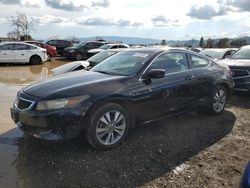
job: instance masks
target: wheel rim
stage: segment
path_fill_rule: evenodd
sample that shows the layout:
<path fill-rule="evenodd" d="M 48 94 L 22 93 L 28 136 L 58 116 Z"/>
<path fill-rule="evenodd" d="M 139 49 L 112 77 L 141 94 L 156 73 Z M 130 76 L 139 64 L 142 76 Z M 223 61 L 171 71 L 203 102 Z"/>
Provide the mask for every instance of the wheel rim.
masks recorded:
<path fill-rule="evenodd" d="M 40 63 L 40 59 L 37 57 L 33 57 L 33 62 L 32 60 L 33 64 L 39 64 Z"/>
<path fill-rule="evenodd" d="M 48 60 L 51 60 L 52 58 L 53 57 L 49 54 L 47 54 L 48 58 Z"/>
<path fill-rule="evenodd" d="M 213 106 L 215 111 L 218 112 L 222 111 L 224 108 L 226 101 L 226 95 L 224 90 L 222 89 L 219 90 L 215 93 L 214 98 Z"/>
<path fill-rule="evenodd" d="M 112 145 L 116 143 L 120 140 L 124 133 L 126 128 L 126 123 L 124 115 L 120 112 L 115 110 L 107 112 L 101 116 L 96 127 L 96 135 L 98 140 L 101 144 L 108 145 Z"/>

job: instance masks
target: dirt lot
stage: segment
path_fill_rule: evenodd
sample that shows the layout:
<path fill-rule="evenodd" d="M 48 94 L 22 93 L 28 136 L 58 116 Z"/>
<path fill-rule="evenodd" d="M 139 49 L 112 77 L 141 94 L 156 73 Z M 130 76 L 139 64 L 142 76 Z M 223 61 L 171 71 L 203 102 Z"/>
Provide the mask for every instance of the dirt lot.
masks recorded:
<path fill-rule="evenodd" d="M 49 74 L 51 68 L 67 62 L 60 60 L 47 63 L 42 66 L 6 66 L 0 66 L 0 112 L 0 187 L 10 188 L 31 188 L 36 187 L 57 188 L 100 187 L 196 187 L 238 187 L 245 164 L 250 158 L 250 95 L 234 95 L 224 113 L 218 116 L 208 116 L 202 109 L 176 117 L 145 125 L 139 125 L 131 131 L 127 139 L 117 148 L 107 151 L 95 151 L 89 147 L 83 138 L 55 143 L 41 141 L 33 139 L 28 140 L 22 139 L 22 134 L 10 119 L 9 110 L 16 93 L 21 87 Z"/>

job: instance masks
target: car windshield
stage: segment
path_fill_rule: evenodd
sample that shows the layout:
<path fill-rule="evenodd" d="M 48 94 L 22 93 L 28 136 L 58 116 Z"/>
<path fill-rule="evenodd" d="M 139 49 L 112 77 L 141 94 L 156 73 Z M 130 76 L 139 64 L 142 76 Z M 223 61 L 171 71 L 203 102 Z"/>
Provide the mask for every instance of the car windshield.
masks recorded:
<path fill-rule="evenodd" d="M 117 53 L 118 52 L 112 51 L 105 51 L 98 53 L 87 60 L 89 62 L 95 65 L 106 59 L 111 56 Z"/>
<path fill-rule="evenodd" d="M 104 45 L 99 48 L 100 49 L 106 50 L 110 48 L 110 45 Z"/>
<path fill-rule="evenodd" d="M 230 58 L 231 59 L 250 59 L 250 47 L 246 47 L 248 48 L 242 48 L 233 54 Z"/>
<path fill-rule="evenodd" d="M 135 51 L 132 51 L 128 52 L 120 52 L 105 60 L 93 68 L 92 67 L 91 71 L 104 73 L 107 74 L 130 76 L 137 74 L 142 68 L 146 61 L 150 58 L 153 53 L 151 52 Z"/>
<path fill-rule="evenodd" d="M 224 51 L 209 50 L 205 50 L 200 53 L 208 56 L 214 59 L 222 59 L 224 52 Z"/>
<path fill-rule="evenodd" d="M 84 42 L 80 43 L 75 46 L 76 48 L 80 48 L 86 45 L 86 44 L 87 43 Z"/>

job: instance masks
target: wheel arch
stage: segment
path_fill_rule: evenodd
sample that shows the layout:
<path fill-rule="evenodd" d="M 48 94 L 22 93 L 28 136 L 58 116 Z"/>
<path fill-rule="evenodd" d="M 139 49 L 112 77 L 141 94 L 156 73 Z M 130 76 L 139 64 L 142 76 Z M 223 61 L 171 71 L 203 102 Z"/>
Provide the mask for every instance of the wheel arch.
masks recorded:
<path fill-rule="evenodd" d="M 85 115 L 87 116 L 85 117 L 89 117 L 91 114 L 92 113 L 101 106 L 108 103 L 114 103 L 119 105 L 123 107 L 128 113 L 130 117 L 130 128 L 134 128 L 135 126 L 135 112 L 133 107 L 133 103 L 130 101 L 126 99 L 118 97 L 113 97 L 115 98 L 109 98 L 101 100 L 99 100 L 95 102 L 90 106 Z"/>
<path fill-rule="evenodd" d="M 223 80 L 219 81 L 216 85 L 215 88 L 219 86 L 221 86 L 225 87 L 226 91 L 227 89 L 228 97 L 230 97 L 231 93 L 231 91 L 229 83 L 225 80 Z"/>

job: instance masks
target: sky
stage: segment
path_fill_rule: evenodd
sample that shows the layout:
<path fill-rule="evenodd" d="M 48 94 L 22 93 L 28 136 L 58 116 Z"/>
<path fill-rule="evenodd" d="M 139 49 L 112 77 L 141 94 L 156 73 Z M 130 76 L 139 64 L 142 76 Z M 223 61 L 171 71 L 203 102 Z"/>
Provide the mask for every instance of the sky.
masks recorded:
<path fill-rule="evenodd" d="M 233 37 L 250 36 L 250 0 L 0 0 L 0 36 L 3 37 L 9 32 L 13 30 L 8 21 L 11 16 L 15 16 L 18 12 L 22 12 L 34 20 L 33 30 L 31 32 L 32 37 L 38 39 L 47 39 L 55 37 L 60 38 L 81 37 L 110 36 L 119 36 L 148 38 L 172 40 L 198 39 L 202 36 L 205 38 Z"/>

